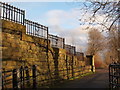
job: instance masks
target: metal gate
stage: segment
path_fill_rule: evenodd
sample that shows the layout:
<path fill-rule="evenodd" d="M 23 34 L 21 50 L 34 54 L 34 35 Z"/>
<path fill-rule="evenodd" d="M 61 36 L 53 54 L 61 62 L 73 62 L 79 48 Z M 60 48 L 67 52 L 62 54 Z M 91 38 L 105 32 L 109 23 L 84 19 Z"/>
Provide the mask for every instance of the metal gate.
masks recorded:
<path fill-rule="evenodd" d="M 111 90 L 114 89 L 118 89 L 119 90 L 120 88 L 120 64 L 110 64 L 109 67 L 109 86 Z"/>

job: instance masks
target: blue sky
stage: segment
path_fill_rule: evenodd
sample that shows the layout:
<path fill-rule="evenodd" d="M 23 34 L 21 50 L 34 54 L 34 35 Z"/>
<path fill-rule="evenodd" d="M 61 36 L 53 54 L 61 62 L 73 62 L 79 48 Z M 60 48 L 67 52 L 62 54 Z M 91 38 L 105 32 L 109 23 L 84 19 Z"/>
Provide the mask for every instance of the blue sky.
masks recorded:
<path fill-rule="evenodd" d="M 25 10 L 26 14 L 25 18 L 36 22 L 37 22 L 41 24 L 49 27 L 49 33 L 60 36 L 65 38 L 65 43 L 68 44 L 76 46 L 78 52 L 79 51 L 85 51 L 85 50 L 87 46 L 87 31 L 86 31 L 82 29 L 86 26 L 81 26 L 80 23 L 79 19 L 83 13 L 84 10 L 80 10 L 81 7 L 83 7 L 83 2 L 11 2 L 10 4 L 21 9 Z"/>
<path fill-rule="evenodd" d="M 37 21 L 41 23 L 42 23 L 43 19 L 47 18 L 44 16 L 47 12 L 54 10 L 58 10 L 67 11 L 65 12 L 72 10 L 72 9 L 76 9 L 76 12 L 78 8 L 79 9 L 83 4 L 82 3 L 84 2 L 78 2 L 80 3 L 74 2 L 12 2 L 11 4 L 21 9 L 25 10 L 26 14 L 26 18 L 30 19 L 31 20 Z M 43 22 L 43 24 L 47 25 L 46 24 L 46 23 Z"/>

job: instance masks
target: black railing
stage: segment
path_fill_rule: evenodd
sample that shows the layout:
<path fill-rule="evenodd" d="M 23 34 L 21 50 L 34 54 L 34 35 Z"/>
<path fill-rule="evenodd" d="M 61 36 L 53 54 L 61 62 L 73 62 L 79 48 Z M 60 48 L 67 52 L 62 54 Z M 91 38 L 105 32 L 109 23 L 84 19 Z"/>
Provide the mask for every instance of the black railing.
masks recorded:
<path fill-rule="evenodd" d="M 76 54 L 76 50 L 75 46 L 73 46 L 65 44 L 65 48 L 68 54 L 71 54 L 75 55 Z"/>
<path fill-rule="evenodd" d="M 38 37 L 42 38 L 46 38 L 47 40 L 48 34 L 48 27 L 42 25 L 32 21 L 25 19 L 26 33 L 27 34 Z"/>
<path fill-rule="evenodd" d="M 65 49 L 64 48 L 64 44 L 65 44 L 64 38 L 59 37 L 54 35 L 49 34 L 48 37 L 49 41 L 50 39 L 51 45 L 52 47 L 61 48 Z"/>
<path fill-rule="evenodd" d="M 29 69 L 26 65 L 26 67 L 22 67 L 22 65 L 20 68 L 11 70 L 3 70 L 2 73 L 2 89 L 9 88 L 33 88 L 31 87 L 36 88 L 36 84 L 37 86 L 36 81 L 36 66 L 34 65 L 30 68 Z"/>
<path fill-rule="evenodd" d="M 77 67 L 73 68 L 73 67 L 71 68 L 72 63 L 71 65 L 68 64 L 67 68 L 62 69 L 58 71 L 59 73 L 59 75 L 53 71 L 49 72 L 51 73 L 45 72 L 40 72 L 37 66 L 36 65 L 30 66 L 32 67 L 24 66 L 26 67 L 21 66 L 20 68 L 16 68 L 12 70 L 3 70 L 2 73 L 2 88 L 3 90 L 6 89 L 10 88 L 17 89 L 34 88 L 32 89 L 41 88 L 47 86 L 55 85 L 56 84 L 62 81 L 63 83 L 64 79 L 68 80 L 72 78 L 78 77 L 79 76 L 90 72 L 90 68 L 87 67 L 89 66 L 84 67 L 86 66 L 79 67 L 81 66 Z M 53 77 L 49 77 L 50 73 L 52 76 Z"/>
<path fill-rule="evenodd" d="M 109 85 L 111 90 L 115 90 L 113 89 L 118 90 L 120 89 L 120 64 L 110 64 L 109 67 Z"/>
<path fill-rule="evenodd" d="M 24 25 L 25 11 L 17 8 L 13 6 L 6 3 L 4 3 L 0 2 L 0 8 L 1 6 L 0 11 L 0 19 L 8 20 L 11 21 L 22 24 L 23 25 Z"/>

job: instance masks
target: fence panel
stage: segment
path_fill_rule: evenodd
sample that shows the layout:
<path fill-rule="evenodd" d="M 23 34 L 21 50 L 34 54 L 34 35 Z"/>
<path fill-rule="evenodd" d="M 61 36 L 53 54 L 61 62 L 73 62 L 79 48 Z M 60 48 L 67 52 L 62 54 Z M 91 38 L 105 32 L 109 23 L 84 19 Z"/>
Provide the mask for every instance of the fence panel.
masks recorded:
<path fill-rule="evenodd" d="M 20 89 L 29 88 L 35 88 L 33 89 L 37 88 L 51 85 L 54 85 L 62 81 L 63 82 L 65 80 L 74 79 L 74 78 L 86 73 L 89 73 L 90 68 L 87 67 L 89 66 L 83 67 L 79 67 L 73 68 L 68 64 L 69 65 L 65 68 L 61 69 L 58 70 L 59 73 L 58 74 L 53 72 L 50 73 L 54 75 L 54 76 L 50 78 L 48 76 L 51 74 L 48 72 L 40 72 L 36 66 L 37 65 L 34 65 L 28 68 L 27 66 L 23 67 L 22 65 L 19 69 L 8 70 L 6 72 L 5 69 L 2 73 L 2 89 L 12 88 L 16 89 L 19 88 L 17 89 L 22 88 Z M 77 74 L 75 76 L 75 73 L 79 73 Z M 55 77 L 58 76 L 57 78 Z M 77 68 L 77 72 L 76 70 Z M 84 73 L 81 73 L 82 72 Z"/>
<path fill-rule="evenodd" d="M 0 8 L 1 6 L 0 13 L 0 19 L 3 19 L 11 21 L 24 25 L 25 11 L 17 8 L 13 6 L 8 4 L 9 3 L 4 3 L 0 2 Z"/>
<path fill-rule="evenodd" d="M 12 80 L 13 82 L 12 78 L 13 80 L 12 74 L 13 70 L 7 70 L 7 71 L 4 69 L 2 69 L 2 86 L 3 90 L 5 88 L 13 88 Z"/>
<path fill-rule="evenodd" d="M 120 88 L 120 64 L 110 64 L 109 67 L 109 84 L 111 89 L 115 89 L 114 88 L 119 90 Z"/>
<path fill-rule="evenodd" d="M 47 39 L 48 35 L 48 27 L 42 25 L 32 21 L 25 19 L 26 30 L 26 34 L 27 34 L 38 37 Z"/>
<path fill-rule="evenodd" d="M 73 46 L 65 44 L 65 49 L 66 49 L 68 54 L 72 54 L 75 55 L 76 54 L 76 50 L 75 46 Z"/>
<path fill-rule="evenodd" d="M 51 46 L 54 47 L 59 48 L 63 48 L 64 50 L 64 45 L 65 43 L 64 38 L 59 37 L 54 35 L 49 34 L 48 37 L 48 38 L 51 42 Z"/>

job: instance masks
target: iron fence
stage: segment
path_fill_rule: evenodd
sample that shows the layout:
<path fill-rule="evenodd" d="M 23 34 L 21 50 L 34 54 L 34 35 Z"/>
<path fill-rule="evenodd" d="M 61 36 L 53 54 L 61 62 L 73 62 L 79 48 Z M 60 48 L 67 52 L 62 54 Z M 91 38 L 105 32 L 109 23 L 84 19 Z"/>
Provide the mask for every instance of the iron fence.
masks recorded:
<path fill-rule="evenodd" d="M 27 34 L 38 37 L 42 38 L 46 38 L 47 40 L 48 36 L 48 27 L 42 25 L 32 21 L 25 19 L 26 30 L 26 34 Z"/>
<path fill-rule="evenodd" d="M 109 85 L 111 90 L 116 89 L 117 90 L 118 89 L 119 90 L 120 88 L 120 64 L 110 64 L 109 67 Z"/>
<path fill-rule="evenodd" d="M 3 70 L 2 73 L 2 89 L 11 88 L 26 88 L 31 87 L 36 88 L 36 84 L 37 86 L 36 81 L 36 66 L 34 65 L 33 64 L 32 68 L 28 68 L 26 65 L 26 67 L 22 67 L 22 65 L 20 68 L 11 70 Z"/>
<path fill-rule="evenodd" d="M 54 47 L 59 48 L 63 48 L 64 50 L 65 39 L 54 35 L 49 34 L 48 37 L 48 38 L 51 42 L 51 46 Z"/>
<path fill-rule="evenodd" d="M 25 11 L 17 8 L 11 5 L 10 5 L 7 3 L 0 2 L 0 8 L 1 6 L 0 11 L 0 18 L 2 19 L 11 21 L 24 25 Z"/>
<path fill-rule="evenodd" d="M 36 65 L 34 65 L 30 67 L 26 66 L 24 67 L 22 66 L 19 68 L 11 70 L 6 70 L 2 71 L 2 89 L 4 89 L 2 90 L 11 88 L 16 89 L 18 89 L 33 88 L 33 89 L 40 88 L 47 86 L 56 85 L 54 84 L 61 83 L 59 82 L 69 79 L 67 80 L 77 77 L 86 73 L 89 73 L 90 68 L 87 68 L 87 65 L 85 68 L 85 66 L 73 68 L 70 68 L 70 66 L 67 66 L 66 70 L 65 68 L 62 70 L 57 71 L 60 73 L 58 74 L 57 72 L 56 74 L 54 70 L 52 73 L 52 70 L 49 74 L 48 72 L 41 72 L 37 69 Z M 53 76 L 49 77 L 50 73 L 51 75 Z"/>
<path fill-rule="evenodd" d="M 65 48 L 68 54 L 71 54 L 75 55 L 76 54 L 76 50 L 75 46 L 73 46 L 65 44 Z"/>

